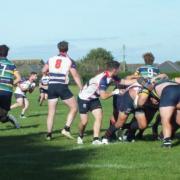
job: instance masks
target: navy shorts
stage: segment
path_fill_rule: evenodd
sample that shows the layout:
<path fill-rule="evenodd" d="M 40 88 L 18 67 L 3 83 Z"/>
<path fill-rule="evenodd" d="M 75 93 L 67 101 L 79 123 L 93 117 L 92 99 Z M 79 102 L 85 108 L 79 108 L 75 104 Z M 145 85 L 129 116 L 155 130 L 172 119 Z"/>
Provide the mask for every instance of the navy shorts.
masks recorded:
<path fill-rule="evenodd" d="M 61 98 L 62 100 L 66 100 L 72 98 L 73 96 L 72 92 L 70 91 L 67 84 L 49 84 L 48 89 L 48 99 L 52 99 Z"/>
<path fill-rule="evenodd" d="M 125 92 L 123 96 L 121 97 L 123 98 L 119 98 L 119 101 L 122 101 L 120 102 L 119 103 L 119 111 L 124 113 L 128 115 L 131 113 L 144 113 L 144 110 L 141 108 L 135 109 L 134 106 L 134 101 L 130 95 L 128 90 L 127 92 Z"/>
<path fill-rule="evenodd" d="M 113 107 L 114 111 L 119 112 L 122 106 L 123 102 L 123 95 L 114 95 L 113 98 Z"/>
<path fill-rule="evenodd" d="M 82 114 L 86 114 L 90 111 L 92 111 L 96 109 L 102 109 L 101 103 L 99 99 L 98 98 L 90 100 L 91 101 L 83 100 L 78 97 L 78 105 L 79 113 Z"/>
<path fill-rule="evenodd" d="M 40 88 L 40 93 L 48 94 L 48 89 L 46 89 Z"/>
<path fill-rule="evenodd" d="M 171 85 L 166 87 L 165 87 L 162 92 L 160 99 L 160 102 L 159 107 L 175 106 L 180 102 L 180 85 Z"/>
<path fill-rule="evenodd" d="M 10 109 L 11 104 L 12 94 L 11 92 L 1 91 L 0 92 L 0 108 L 5 109 L 3 110 L 9 111 Z"/>
<path fill-rule="evenodd" d="M 24 98 L 22 99 L 26 98 L 26 96 L 21 94 L 14 93 L 14 95 L 16 99 L 20 98 Z"/>

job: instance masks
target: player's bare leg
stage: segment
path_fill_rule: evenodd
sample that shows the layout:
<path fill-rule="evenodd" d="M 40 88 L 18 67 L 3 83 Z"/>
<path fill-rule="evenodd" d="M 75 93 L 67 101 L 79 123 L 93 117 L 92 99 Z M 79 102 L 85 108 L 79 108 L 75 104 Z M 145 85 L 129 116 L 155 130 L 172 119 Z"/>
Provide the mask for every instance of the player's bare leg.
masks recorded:
<path fill-rule="evenodd" d="M 92 111 L 93 117 L 94 115 L 95 120 L 93 128 L 94 134 L 93 133 L 94 138 L 99 138 L 100 131 L 102 124 L 102 120 L 103 114 L 102 109 L 98 108 L 100 109 L 96 109 Z"/>
<path fill-rule="evenodd" d="M 88 122 L 88 114 L 80 114 L 80 118 L 79 129 L 79 135 L 77 139 L 77 144 L 83 144 L 83 138 L 85 129 Z"/>
<path fill-rule="evenodd" d="M 16 103 L 12 105 L 11 105 L 10 109 L 13 109 L 18 107 L 22 107 L 24 103 L 23 102 L 23 98 L 18 98 L 17 100 L 16 98 Z"/>
<path fill-rule="evenodd" d="M 56 110 L 56 106 L 57 106 L 58 99 L 51 99 L 49 100 L 48 101 L 48 110 L 47 125 L 47 134 L 48 132 L 47 136 L 47 140 L 50 140 L 51 139 L 51 135 L 53 126 L 54 118 Z"/>
<path fill-rule="evenodd" d="M 39 105 L 41 106 L 43 102 L 44 98 L 45 100 L 45 95 L 46 94 L 42 93 L 40 95 Z"/>
<path fill-rule="evenodd" d="M 24 106 L 22 110 L 20 118 L 21 117 L 22 118 L 26 118 L 24 115 L 29 106 L 29 102 L 27 98 L 24 98 Z"/>
<path fill-rule="evenodd" d="M 77 107 L 77 103 L 74 96 L 73 98 L 72 96 L 72 98 L 65 100 L 62 101 L 67 105 L 69 109 L 69 114 L 68 112 L 66 123 L 64 128 L 61 132 L 62 134 L 71 139 L 73 139 L 73 138 L 70 133 L 70 127 L 73 121 L 74 120 L 77 113 L 78 108 Z"/>
<path fill-rule="evenodd" d="M 119 112 L 118 118 L 116 123 L 115 124 L 110 126 L 107 130 L 103 138 L 102 143 L 104 144 L 108 144 L 108 142 L 113 133 L 115 133 L 118 129 L 122 128 L 128 117 L 128 115 L 122 112 Z"/>
<path fill-rule="evenodd" d="M 99 141 L 100 130 L 102 125 L 102 121 L 103 113 L 101 108 L 97 109 L 96 109 L 92 111 L 93 117 L 94 115 L 95 121 L 93 127 L 93 140 L 92 144 L 102 144 L 100 140 Z"/>
<path fill-rule="evenodd" d="M 176 122 L 180 127 L 180 110 L 177 110 L 176 113 Z"/>
<path fill-rule="evenodd" d="M 162 125 L 163 133 L 164 138 L 163 147 L 171 147 L 171 139 L 172 131 L 171 118 L 175 109 L 175 107 L 168 106 L 170 107 L 161 107 L 160 109 L 160 113 Z"/>

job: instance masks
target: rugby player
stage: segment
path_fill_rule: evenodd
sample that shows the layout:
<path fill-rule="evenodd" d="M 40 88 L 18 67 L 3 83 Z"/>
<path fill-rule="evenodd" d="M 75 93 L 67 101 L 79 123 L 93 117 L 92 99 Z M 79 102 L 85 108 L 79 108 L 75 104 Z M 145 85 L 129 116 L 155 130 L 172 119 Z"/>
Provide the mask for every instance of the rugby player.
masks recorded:
<path fill-rule="evenodd" d="M 155 83 L 154 86 L 153 90 L 148 90 L 150 89 L 146 88 L 142 91 L 142 95 L 139 96 L 137 103 L 140 106 L 144 105 L 144 104 L 147 100 L 149 96 L 155 98 L 153 99 L 159 100 L 159 107 L 161 120 L 163 132 L 163 142 L 162 147 L 170 147 L 172 146 L 172 142 L 171 138 L 172 134 L 172 126 L 171 121 L 173 114 L 176 114 L 176 122 L 179 126 L 180 124 L 180 85 L 175 82 L 168 80 L 162 80 L 162 81 Z"/>
<path fill-rule="evenodd" d="M 28 79 L 27 80 L 22 78 L 15 90 L 14 95 L 16 99 L 16 103 L 12 105 L 11 104 L 11 109 L 17 108 L 18 107 L 22 107 L 22 112 L 21 110 L 20 118 L 26 118 L 25 113 L 27 110 L 29 106 L 29 100 L 27 98 L 26 94 L 27 92 L 31 93 L 33 92 L 36 85 L 35 82 L 37 79 L 37 73 L 35 72 L 31 72 Z"/>
<path fill-rule="evenodd" d="M 7 59 L 9 48 L 7 45 L 0 45 L 0 121 L 3 123 L 7 122 L 11 122 L 16 128 L 19 128 L 20 127 L 15 117 L 11 115 L 8 115 L 8 113 L 10 109 L 11 102 L 13 90 L 13 85 L 15 85 L 19 82 L 21 78 L 20 74 L 17 70 L 15 65 L 9 60 Z"/>
<path fill-rule="evenodd" d="M 150 52 L 145 52 L 147 53 L 144 53 L 142 57 L 143 57 L 145 65 L 138 68 L 134 74 L 135 75 L 138 77 L 143 77 L 148 79 L 149 80 L 158 76 L 162 76 L 161 75 L 164 77 L 164 73 L 160 75 L 160 71 L 159 68 L 154 65 L 153 64 L 155 60 L 155 59 L 154 55 Z M 145 112 L 148 123 L 149 124 L 155 115 L 158 110 L 157 106 L 152 104 L 150 101 L 145 105 Z M 135 117 L 134 117 L 128 127 L 128 131 L 126 131 L 127 136 L 127 140 L 128 138 L 131 142 L 131 139 L 135 139 L 135 134 L 138 129 L 138 124 Z M 153 138 L 153 139 L 157 139 L 158 134 L 157 131 L 157 125 L 156 123 L 152 126 Z M 145 129 L 141 129 L 136 136 L 138 139 L 142 139 L 143 135 L 143 133 Z M 159 120 L 159 116 L 157 116 L 156 118 L 158 122 Z"/>
<path fill-rule="evenodd" d="M 104 100 L 109 98 L 116 94 L 117 94 L 121 93 L 119 89 L 115 89 L 114 91 L 110 92 L 106 91 L 111 82 L 115 81 L 117 85 L 120 83 L 126 85 L 132 84 L 136 80 L 123 80 L 125 79 L 120 80 L 117 76 L 119 72 L 120 63 L 116 61 L 112 61 L 112 62 L 107 63 L 107 69 L 103 72 L 90 79 L 85 85 L 80 93 L 79 92 L 78 99 L 78 104 L 80 116 L 79 131 L 79 135 L 77 139 L 77 143 L 79 144 L 83 144 L 83 138 L 85 129 L 88 122 L 88 112 L 91 111 L 95 119 L 94 125 L 93 128 L 93 140 L 92 144 L 102 144 L 99 138 L 99 135 L 103 117 L 103 113 L 101 104 L 99 98 L 99 97 Z"/>
<path fill-rule="evenodd" d="M 40 81 L 39 86 L 40 93 L 39 102 L 40 107 L 41 106 L 43 102 L 43 101 L 48 99 L 48 90 L 49 76 L 47 74 L 43 74 L 43 75 Z"/>
<path fill-rule="evenodd" d="M 150 52 L 146 52 L 148 53 L 144 53 L 142 57 L 143 57 L 145 64 L 145 65 L 140 67 L 135 71 L 134 75 L 150 79 L 160 74 L 160 72 L 159 68 L 153 65 L 155 59 L 154 55 Z"/>
<path fill-rule="evenodd" d="M 120 97 L 120 101 L 117 101 L 118 105 L 117 107 L 117 111 L 119 111 L 117 121 L 113 124 L 111 124 L 109 128 L 107 130 L 102 140 L 103 145 L 104 144 L 108 144 L 111 137 L 113 133 L 114 133 L 119 129 L 123 127 L 130 113 L 134 113 L 137 121 L 138 123 L 138 128 L 141 129 L 145 129 L 147 125 L 147 120 L 145 114 L 145 113 L 141 108 L 137 108 L 136 106 L 136 102 L 139 92 L 142 88 L 142 86 L 137 82 L 127 88 L 124 94 Z"/>
<path fill-rule="evenodd" d="M 74 61 L 69 57 L 67 53 L 68 51 L 68 42 L 64 41 L 63 41 L 59 43 L 58 42 L 59 55 L 58 55 L 51 57 L 45 65 L 43 69 L 43 73 L 48 73 L 49 71 L 49 75 L 48 98 L 48 107 L 47 128 L 47 134 L 46 138 L 47 140 L 51 140 L 52 136 L 52 130 L 54 118 L 58 101 L 58 98 L 62 98 L 60 99 L 68 106 L 69 110 L 64 128 L 62 129 L 61 133 L 65 136 L 72 139 L 73 138 L 71 135 L 70 131 L 70 127 L 76 115 L 77 111 L 77 103 L 75 98 L 72 93 L 69 89 L 68 87 L 69 79 L 68 77 L 69 71 L 80 90 L 82 89 L 82 85 L 81 82 L 80 77 L 76 69 L 76 65 Z"/>

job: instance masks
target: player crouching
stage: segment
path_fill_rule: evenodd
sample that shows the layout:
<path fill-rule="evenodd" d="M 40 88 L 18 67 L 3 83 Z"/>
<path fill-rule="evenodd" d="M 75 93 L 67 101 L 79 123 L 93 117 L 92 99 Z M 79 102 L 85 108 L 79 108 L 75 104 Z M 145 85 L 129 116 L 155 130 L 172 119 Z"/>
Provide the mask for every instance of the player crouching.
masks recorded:
<path fill-rule="evenodd" d="M 107 130 L 102 140 L 103 145 L 104 144 L 108 144 L 113 134 L 118 130 L 122 128 L 127 120 L 130 113 L 135 113 L 135 116 L 137 120 L 139 129 L 145 129 L 147 126 L 147 120 L 145 114 L 145 113 L 142 108 L 137 108 L 136 103 L 137 105 L 137 98 L 139 95 L 140 90 L 141 92 L 142 86 L 137 82 L 127 88 L 126 91 L 120 99 L 120 102 L 118 108 L 117 108 L 119 111 L 117 120 L 115 124 L 111 124 L 109 128 Z"/>
<path fill-rule="evenodd" d="M 180 85 L 175 82 L 165 79 L 164 81 L 162 78 L 162 81 L 156 82 L 153 83 L 154 87 L 152 90 L 149 89 L 145 87 L 145 89 L 146 93 L 142 95 L 144 96 L 139 96 L 138 103 L 139 106 L 142 106 L 147 101 L 149 96 L 158 98 L 159 100 L 159 108 L 162 126 L 163 134 L 163 142 L 162 147 L 172 147 L 172 140 L 171 140 L 173 129 L 172 125 L 171 120 L 174 114 L 175 114 L 175 119 L 173 117 L 173 121 L 175 120 L 177 124 L 180 125 Z"/>

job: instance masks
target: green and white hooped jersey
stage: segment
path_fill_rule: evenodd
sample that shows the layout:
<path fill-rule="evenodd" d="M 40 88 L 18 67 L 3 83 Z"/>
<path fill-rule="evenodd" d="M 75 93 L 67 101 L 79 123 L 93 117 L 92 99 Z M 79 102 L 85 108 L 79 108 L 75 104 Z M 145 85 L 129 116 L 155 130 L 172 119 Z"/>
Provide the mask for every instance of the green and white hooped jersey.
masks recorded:
<path fill-rule="evenodd" d="M 16 71 L 16 67 L 12 62 L 5 58 L 0 58 L 0 90 L 2 91 L 13 92 L 13 88 L 14 72 Z"/>
<path fill-rule="evenodd" d="M 142 76 L 142 77 L 151 79 L 151 78 L 155 77 L 159 74 L 160 74 L 159 68 L 156 67 L 152 65 L 146 65 L 141 67 L 140 67 L 136 70 L 135 74 L 138 75 Z"/>

